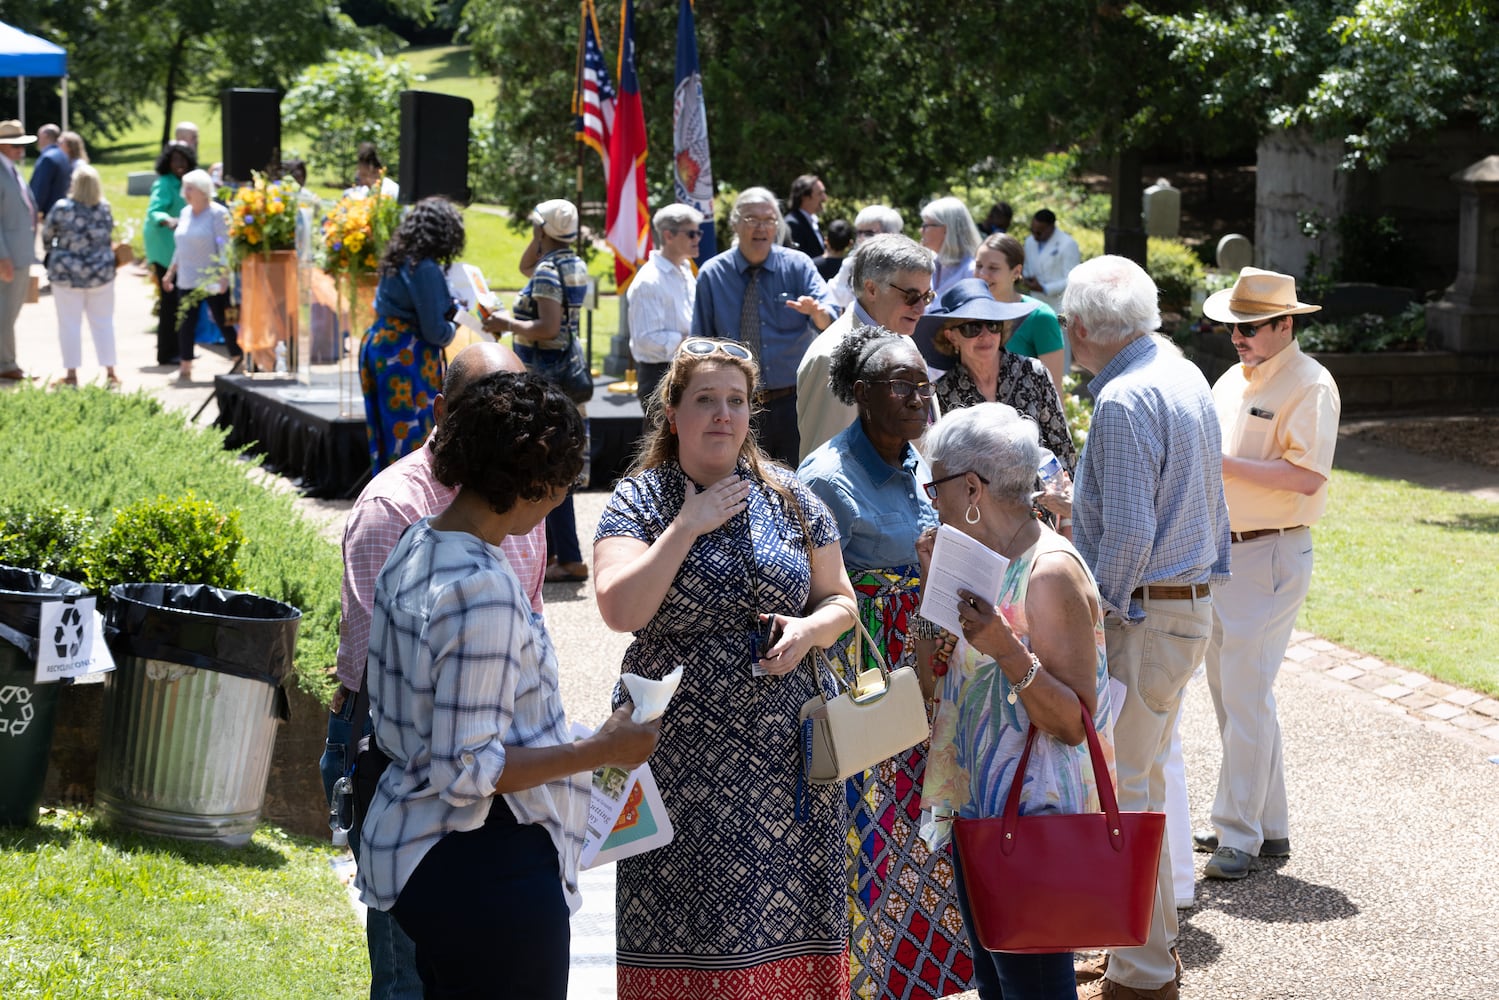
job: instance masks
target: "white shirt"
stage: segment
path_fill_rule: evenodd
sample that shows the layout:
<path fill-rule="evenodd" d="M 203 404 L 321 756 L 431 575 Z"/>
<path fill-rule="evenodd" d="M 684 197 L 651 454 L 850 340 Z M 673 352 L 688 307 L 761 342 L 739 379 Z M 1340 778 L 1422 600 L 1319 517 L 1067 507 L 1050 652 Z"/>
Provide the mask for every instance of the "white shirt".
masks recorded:
<path fill-rule="evenodd" d="M 658 364 L 670 362 L 682 340 L 691 334 L 696 288 L 696 281 L 688 261 L 675 265 L 659 250 L 654 250 L 631 283 L 627 293 L 630 345 L 631 353 L 637 363 Z"/>
<path fill-rule="evenodd" d="M 1071 236 L 1056 227 L 1045 244 L 1038 243 L 1034 236 L 1027 236 L 1024 243 L 1025 260 L 1023 274 L 1027 277 L 1035 277 L 1041 282 L 1042 290 L 1033 294 L 1043 300 L 1055 310 L 1060 310 L 1062 298 L 1070 272 L 1080 263 L 1080 252 L 1077 242 Z"/>

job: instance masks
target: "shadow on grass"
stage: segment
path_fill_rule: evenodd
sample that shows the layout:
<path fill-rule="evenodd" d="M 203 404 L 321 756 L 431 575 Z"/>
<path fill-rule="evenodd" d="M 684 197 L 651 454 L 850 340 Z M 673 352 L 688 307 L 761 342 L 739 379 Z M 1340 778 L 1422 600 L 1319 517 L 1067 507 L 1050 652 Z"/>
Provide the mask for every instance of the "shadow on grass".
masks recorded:
<path fill-rule="evenodd" d="M 1419 524 L 1458 531 L 1466 531 L 1491 534 L 1499 533 L 1499 514 L 1477 513 L 1459 513 L 1447 518 L 1439 519 L 1428 518 L 1418 519 Z"/>
<path fill-rule="evenodd" d="M 432 64 L 424 73 L 428 81 L 443 80 L 465 80 L 474 76 L 470 51 L 467 48 L 446 53 Z"/>
<path fill-rule="evenodd" d="M 127 853 L 154 853 L 174 856 L 190 864 L 225 865 L 266 870 L 284 867 L 287 859 L 275 850 L 254 841 L 242 847 L 228 847 L 218 844 L 144 834 L 115 827 L 96 815 L 65 811 L 44 811 L 40 822 L 34 826 L 0 828 L 0 852 L 32 852 L 53 848 L 67 848 L 81 838 Z"/>

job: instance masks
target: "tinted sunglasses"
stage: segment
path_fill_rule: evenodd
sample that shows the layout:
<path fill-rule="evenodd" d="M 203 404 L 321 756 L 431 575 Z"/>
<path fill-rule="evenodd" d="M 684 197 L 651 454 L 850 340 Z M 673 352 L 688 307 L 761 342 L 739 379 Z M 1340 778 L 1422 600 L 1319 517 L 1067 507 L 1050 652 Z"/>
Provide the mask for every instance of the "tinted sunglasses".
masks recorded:
<path fill-rule="evenodd" d="M 986 321 L 980 320 L 964 322 L 948 329 L 957 331 L 964 339 L 975 339 L 986 332 L 1003 333 L 1003 321 Z"/>
<path fill-rule="evenodd" d="M 717 353 L 722 353 L 731 357 L 747 361 L 754 360 L 750 350 L 740 343 L 702 338 L 688 338 L 679 346 L 678 353 L 701 357 Z"/>
<path fill-rule="evenodd" d="M 887 286 L 903 294 L 906 306 L 925 305 L 930 303 L 936 298 L 935 294 L 931 289 L 919 290 L 906 288 L 887 281 Z"/>
<path fill-rule="evenodd" d="M 871 379 L 870 383 L 887 385 L 892 395 L 901 399 L 909 399 L 913 394 L 917 394 L 923 399 L 930 399 L 934 391 L 934 385 L 929 381 L 916 382 L 904 379 Z"/>
<path fill-rule="evenodd" d="M 1241 323 L 1227 324 L 1224 329 L 1229 334 L 1236 332 L 1241 336 L 1247 339 L 1252 339 L 1263 328 L 1275 322 L 1275 317 L 1256 323 Z"/>

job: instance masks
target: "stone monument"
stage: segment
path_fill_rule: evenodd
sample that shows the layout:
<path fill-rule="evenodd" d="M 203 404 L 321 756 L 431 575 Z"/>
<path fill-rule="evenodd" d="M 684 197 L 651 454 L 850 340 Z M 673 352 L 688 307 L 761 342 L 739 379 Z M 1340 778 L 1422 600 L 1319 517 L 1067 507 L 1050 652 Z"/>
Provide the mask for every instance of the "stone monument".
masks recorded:
<path fill-rule="evenodd" d="M 1451 176 L 1460 193 L 1459 218 L 1459 269 L 1456 279 L 1440 300 L 1427 306 L 1427 343 L 1432 349 L 1474 354 L 1499 354 L 1499 155 L 1490 155 Z"/>

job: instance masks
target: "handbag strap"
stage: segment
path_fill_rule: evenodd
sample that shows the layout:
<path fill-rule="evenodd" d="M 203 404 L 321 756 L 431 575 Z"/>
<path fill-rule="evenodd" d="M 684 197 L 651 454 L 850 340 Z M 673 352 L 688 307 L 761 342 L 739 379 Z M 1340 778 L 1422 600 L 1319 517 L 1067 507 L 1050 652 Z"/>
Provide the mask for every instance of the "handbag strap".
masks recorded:
<path fill-rule="evenodd" d="M 861 672 L 860 665 L 864 662 L 861 650 L 861 639 L 867 641 L 871 656 L 874 660 L 886 687 L 879 694 L 861 699 L 854 699 L 858 704 L 876 700 L 890 687 L 890 670 L 881 651 L 857 612 L 854 616 L 854 651 L 851 659 L 855 677 Z M 821 662 L 825 670 L 834 680 L 835 691 L 840 689 L 849 693 L 853 697 L 852 686 L 833 665 L 822 647 L 816 647 L 817 657 Z"/>
<path fill-rule="evenodd" d="M 1116 793 L 1091 716 L 1079 696 L 1078 703 L 1087 741 L 1100 803 L 1107 818 L 1106 828 L 1110 843 L 1116 851 L 1122 852 L 1124 848 Z M 1014 849 L 1014 835 L 1019 816 L 1020 795 L 1027 771 L 1028 764 L 1038 731 L 1033 722 L 1028 729 L 1026 744 L 1013 777 L 1003 814 L 1001 850 L 1007 855 Z M 994 683 L 999 684 L 1002 680 L 997 676 Z"/>

